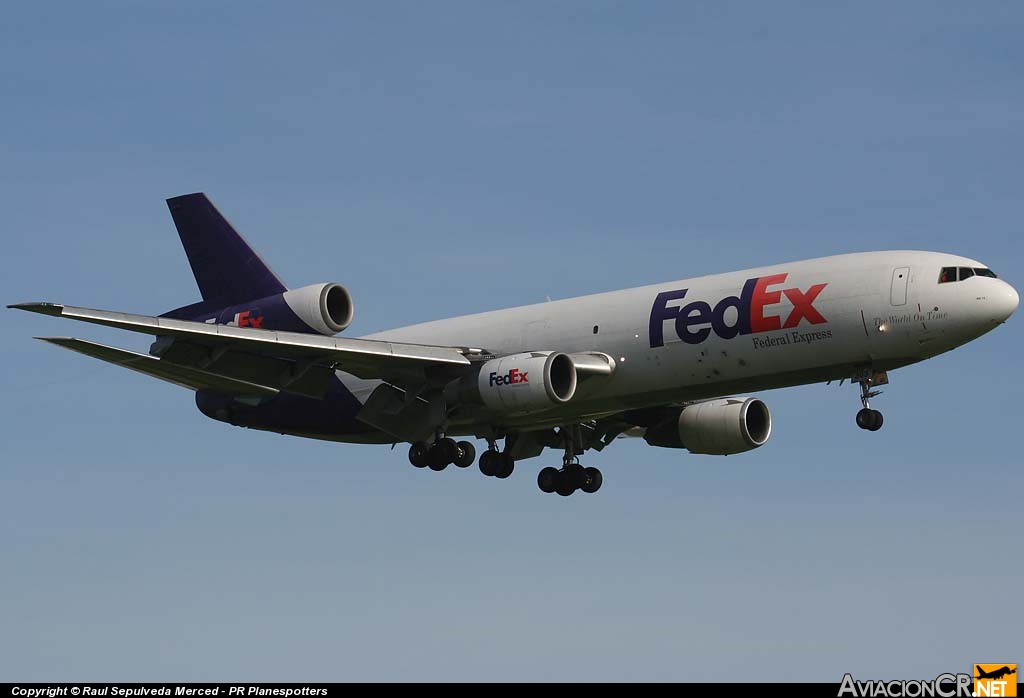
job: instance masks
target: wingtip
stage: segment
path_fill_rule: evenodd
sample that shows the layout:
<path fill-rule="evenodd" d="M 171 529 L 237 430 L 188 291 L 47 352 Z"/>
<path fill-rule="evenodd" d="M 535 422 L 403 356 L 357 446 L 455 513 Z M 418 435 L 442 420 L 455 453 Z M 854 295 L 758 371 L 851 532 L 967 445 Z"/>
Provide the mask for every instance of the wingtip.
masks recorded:
<path fill-rule="evenodd" d="M 16 309 L 21 310 L 54 316 L 62 315 L 63 305 L 54 303 L 44 302 L 30 302 L 26 303 L 11 304 L 6 306 L 9 309 Z"/>
<path fill-rule="evenodd" d="M 80 341 L 76 338 L 72 337 L 53 337 L 37 336 L 32 338 L 34 339 L 59 348 L 75 350 Z"/>

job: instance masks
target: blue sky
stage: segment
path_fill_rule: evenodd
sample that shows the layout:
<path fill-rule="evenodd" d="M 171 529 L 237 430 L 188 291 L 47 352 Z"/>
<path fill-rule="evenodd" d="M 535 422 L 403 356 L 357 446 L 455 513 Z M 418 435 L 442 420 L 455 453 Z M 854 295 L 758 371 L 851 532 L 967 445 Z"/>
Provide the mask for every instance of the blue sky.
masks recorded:
<path fill-rule="evenodd" d="M 4 211 L 1 301 L 45 300 L 155 314 L 199 298 L 163 198 L 205 190 L 288 284 L 341 281 L 356 295 L 354 335 L 446 316 L 845 251 L 918 247 L 980 258 L 1022 288 L 1024 8 L 1018 3 L 453 3 L 95 3 L 12 5 L 0 25 L 0 202 Z M 856 388 L 815 386 L 765 393 L 776 423 L 772 441 L 756 452 L 719 460 L 625 442 L 587 459 L 606 475 L 600 494 L 564 499 L 538 493 L 534 476 L 558 454 L 521 463 L 507 482 L 451 468 L 441 473 L 413 470 L 402 450 L 312 442 L 228 427 L 203 418 L 186 391 L 32 341 L 32 335 L 73 334 L 143 350 L 144 338 L 3 310 L 0 488 L 0 676 L 6 680 L 547 680 L 821 680 L 930 677 L 978 662 L 1021 661 L 1020 537 L 1022 385 L 1020 317 L 961 350 L 898 372 L 877 403 L 887 420 L 878 434 L 855 429 Z"/>

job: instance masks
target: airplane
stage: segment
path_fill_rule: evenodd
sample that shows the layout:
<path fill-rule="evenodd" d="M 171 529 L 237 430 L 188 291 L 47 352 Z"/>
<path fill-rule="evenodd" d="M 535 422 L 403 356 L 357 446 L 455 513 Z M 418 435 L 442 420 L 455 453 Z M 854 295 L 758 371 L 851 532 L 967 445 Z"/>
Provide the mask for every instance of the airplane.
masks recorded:
<path fill-rule="evenodd" d="M 1008 675 L 1016 673 L 1016 668 L 1011 668 L 1008 666 L 1004 666 L 990 672 L 987 672 L 977 667 L 977 672 L 976 679 L 989 679 L 998 680 Z"/>
<path fill-rule="evenodd" d="M 870 405 L 890 371 L 928 359 L 978 338 L 1008 320 L 1019 304 L 1018 292 L 981 262 L 957 255 L 922 251 L 882 251 L 845 254 L 682 280 L 423 323 L 357 338 L 335 337 L 354 321 L 353 297 L 340 282 L 288 288 L 202 192 L 166 200 L 203 300 L 152 317 L 49 303 L 22 303 L 7 307 L 153 335 L 149 353 L 139 353 L 70 337 L 42 337 L 38 339 L 193 390 L 197 407 L 206 416 L 232 425 L 316 439 L 365 444 L 409 444 L 409 462 L 418 468 L 470 467 L 477 457 L 472 437 L 487 442 L 477 464 L 484 475 L 504 479 L 512 475 L 516 462 L 541 455 L 545 448 L 562 450 L 562 466 L 541 468 L 536 482 L 544 493 L 598 492 L 603 482 L 601 470 L 580 464 L 579 455 L 602 450 L 620 437 L 643 438 L 648 445 L 711 455 L 739 454 L 765 445 L 773 430 L 768 405 L 743 393 L 847 379 L 861 387 L 857 426 L 875 432 L 884 424 L 882 414 Z"/>

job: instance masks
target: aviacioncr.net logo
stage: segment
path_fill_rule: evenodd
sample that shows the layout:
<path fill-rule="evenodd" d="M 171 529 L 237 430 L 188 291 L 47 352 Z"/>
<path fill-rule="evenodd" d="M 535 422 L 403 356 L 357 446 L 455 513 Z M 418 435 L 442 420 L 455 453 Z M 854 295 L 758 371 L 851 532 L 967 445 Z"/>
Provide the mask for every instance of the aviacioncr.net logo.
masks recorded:
<path fill-rule="evenodd" d="M 972 678 L 970 674 L 962 673 L 958 674 L 946 673 L 941 674 L 933 680 L 893 680 L 889 681 L 875 680 L 859 681 L 854 679 L 850 673 L 845 673 L 837 697 L 869 698 L 968 698 L 972 696 L 971 686 Z"/>
<path fill-rule="evenodd" d="M 974 678 L 975 682 L 974 695 L 979 698 L 1012 698 L 1017 696 L 1017 664 L 1001 664 L 974 664 Z"/>

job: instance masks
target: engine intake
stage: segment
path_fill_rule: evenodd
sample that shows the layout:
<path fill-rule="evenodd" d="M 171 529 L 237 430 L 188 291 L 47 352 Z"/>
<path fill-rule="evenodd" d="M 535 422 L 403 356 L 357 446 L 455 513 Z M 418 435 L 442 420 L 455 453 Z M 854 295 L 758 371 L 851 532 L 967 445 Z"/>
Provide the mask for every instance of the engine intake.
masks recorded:
<path fill-rule="evenodd" d="M 675 448 L 684 448 L 695 454 L 724 455 L 740 453 L 762 446 L 769 439 L 771 432 L 771 418 L 769 409 L 764 402 L 756 398 L 735 397 L 716 399 L 685 406 L 673 417 L 648 429 L 644 438 L 652 446 Z"/>
<path fill-rule="evenodd" d="M 456 399 L 461 402 L 481 404 L 494 411 L 505 414 L 515 414 L 548 408 L 569 402 L 575 394 L 577 383 L 577 374 L 573 360 L 569 355 L 558 352 L 531 352 L 502 357 L 490 360 L 481 365 L 476 373 L 464 378 L 458 383 Z"/>
<path fill-rule="evenodd" d="M 293 313 L 312 329 L 324 335 L 331 336 L 347 328 L 352 322 L 354 315 L 354 305 L 351 295 L 345 287 L 337 283 L 322 283 L 287 291 L 283 295 L 283 299 Z"/>

